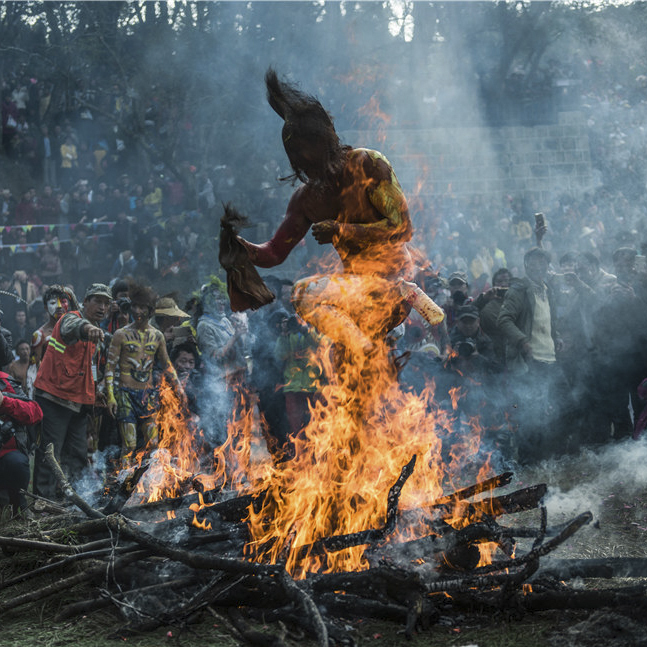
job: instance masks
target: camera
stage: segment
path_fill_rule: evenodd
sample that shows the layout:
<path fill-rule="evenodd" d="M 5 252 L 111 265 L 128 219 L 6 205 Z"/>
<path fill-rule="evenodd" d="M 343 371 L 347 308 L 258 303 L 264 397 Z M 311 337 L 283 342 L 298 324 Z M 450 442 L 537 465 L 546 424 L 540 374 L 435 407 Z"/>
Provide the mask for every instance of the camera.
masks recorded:
<path fill-rule="evenodd" d="M 477 350 L 476 343 L 472 338 L 467 338 L 460 341 L 456 344 L 456 350 L 460 358 L 461 357 L 469 357 Z"/>
<path fill-rule="evenodd" d="M 468 298 L 467 297 L 463 291 L 457 290 L 451 294 L 451 297 L 453 301 L 456 306 L 462 306 L 466 300 Z"/>
<path fill-rule="evenodd" d="M 0 447 L 4 446 L 15 434 L 15 427 L 13 421 L 6 421 L 1 423 L 0 424 Z"/>
<path fill-rule="evenodd" d="M 130 313 L 131 309 L 131 303 L 130 299 L 126 297 L 123 297 L 116 300 L 116 304 L 117 304 L 121 313 L 126 314 Z"/>

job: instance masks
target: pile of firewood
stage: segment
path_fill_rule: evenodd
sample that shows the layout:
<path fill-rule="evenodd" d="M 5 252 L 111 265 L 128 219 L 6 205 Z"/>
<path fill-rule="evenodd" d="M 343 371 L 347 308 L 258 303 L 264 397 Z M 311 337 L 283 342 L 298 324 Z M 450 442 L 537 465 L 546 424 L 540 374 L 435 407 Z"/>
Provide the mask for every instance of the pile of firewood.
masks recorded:
<path fill-rule="evenodd" d="M 28 593 L 1 597 L 0 614 L 41 601 L 80 586 L 91 587 L 92 594 L 60 608 L 56 620 L 78 617 L 113 605 L 125 619 L 118 633 L 147 631 L 163 625 L 184 627 L 205 612 L 227 618 L 231 628 L 252 645 L 284 644 L 288 639 L 312 638 L 323 647 L 331 643 L 353 644 L 345 619 L 376 618 L 400 623 L 407 637 L 438 622 L 440 618 L 469 608 L 526 611 L 554 608 L 593 608 L 645 601 L 645 586 L 601 590 L 572 590 L 562 581 L 574 577 L 647 576 L 647 560 L 541 560 L 593 518 L 587 511 L 558 528 L 548 527 L 546 510 L 540 505 L 547 486 L 536 485 L 498 496 L 493 491 L 511 483 L 512 473 L 502 474 L 457 491 L 416 510 L 399 510 L 399 492 L 414 468 L 415 458 L 407 465 L 389 493 L 385 526 L 349 535 L 328 536 L 300 549 L 304 555 L 320 555 L 362 545 L 369 568 L 356 572 L 312 574 L 302 580 L 294 580 L 281 564 L 254 563 L 245 552 L 249 540 L 244 511 L 262 501 L 263 493 L 225 498 L 222 492 L 199 492 L 200 497 L 211 505 L 200 509 L 201 521 L 209 522 L 210 530 L 193 527 L 189 504 L 197 501 L 198 493 L 148 504 L 125 506 L 138 476 L 137 472 L 110 495 L 101 509 L 93 508 L 72 489 L 49 451 L 48 459 L 68 500 L 79 510 L 53 519 L 49 530 L 22 537 L 0 537 L 0 547 L 6 552 L 28 551 L 42 553 L 41 565 L 0 581 L 0 590 L 33 581 Z M 539 511 L 537 527 L 511 527 L 497 522 L 500 517 L 534 509 Z M 411 541 L 397 540 L 399 530 L 422 517 L 426 526 L 425 536 Z M 479 543 L 495 543 L 501 556 L 486 566 L 479 566 Z M 458 506 L 469 523 L 458 529 L 447 522 L 454 517 Z M 254 628 L 257 622 L 277 624 L 270 636 Z M 520 555 L 518 540 L 525 539 L 530 548 Z M 64 540 L 73 535 L 85 543 L 71 545 Z"/>

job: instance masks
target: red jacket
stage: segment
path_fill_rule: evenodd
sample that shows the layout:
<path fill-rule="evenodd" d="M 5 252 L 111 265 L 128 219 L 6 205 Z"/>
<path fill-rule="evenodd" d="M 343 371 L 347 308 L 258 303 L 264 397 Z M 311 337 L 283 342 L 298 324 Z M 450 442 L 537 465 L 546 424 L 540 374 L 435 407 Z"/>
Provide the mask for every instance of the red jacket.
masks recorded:
<path fill-rule="evenodd" d="M 34 388 L 38 389 L 62 399 L 80 404 L 94 405 L 95 399 L 95 384 L 92 367 L 92 361 L 96 345 L 88 341 L 79 341 L 66 345 L 61 338 L 60 327 L 64 317 L 72 314 L 82 317 L 78 311 L 72 311 L 59 319 L 54 328 L 46 349 L 34 383 Z"/>
<path fill-rule="evenodd" d="M 10 419 L 21 425 L 29 426 L 37 423 L 41 421 L 43 416 L 42 410 L 38 404 L 32 400 L 25 400 L 11 397 L 12 393 L 16 393 L 10 377 L 7 373 L 0 372 L 0 388 L 5 396 L 0 406 L 0 418 L 3 422 Z M 0 450 L 0 459 L 6 454 L 17 449 L 15 438 L 12 437 Z"/>

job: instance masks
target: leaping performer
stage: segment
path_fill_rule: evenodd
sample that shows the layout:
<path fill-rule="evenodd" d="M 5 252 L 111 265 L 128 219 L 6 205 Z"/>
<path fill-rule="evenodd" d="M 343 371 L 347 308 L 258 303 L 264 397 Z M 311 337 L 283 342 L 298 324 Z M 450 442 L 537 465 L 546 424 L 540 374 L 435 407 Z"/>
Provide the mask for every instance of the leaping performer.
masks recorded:
<path fill-rule="evenodd" d="M 237 236 L 230 224 L 238 214 L 227 206 L 222 229 L 220 260 L 227 272 L 231 304 L 235 311 L 268 303 L 267 291 L 252 265 L 268 268 L 281 264 L 310 228 L 319 245 L 331 243 L 341 259 L 343 272 L 308 277 L 296 282 L 292 295 L 294 306 L 300 316 L 344 350 L 345 359 L 355 363 L 376 355 L 387 332 L 403 321 L 413 305 L 432 323 L 440 323 L 443 312 L 411 282 L 415 270 L 407 246 L 413 234 L 406 198 L 389 162 L 379 151 L 343 145 L 335 130 L 332 118 L 317 99 L 299 90 L 295 85 L 280 79 L 271 67 L 265 77 L 268 103 L 284 121 L 281 138 L 294 174 L 288 179 L 302 182 L 290 199 L 284 219 L 271 240 L 257 245 Z"/>

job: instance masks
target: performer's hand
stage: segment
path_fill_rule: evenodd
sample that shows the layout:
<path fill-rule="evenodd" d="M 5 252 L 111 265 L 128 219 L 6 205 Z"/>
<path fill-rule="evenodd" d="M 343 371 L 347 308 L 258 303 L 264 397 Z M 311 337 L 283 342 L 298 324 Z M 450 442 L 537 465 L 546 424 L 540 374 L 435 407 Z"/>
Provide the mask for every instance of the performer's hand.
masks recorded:
<path fill-rule="evenodd" d="M 323 244 L 332 243 L 334 236 L 338 234 L 340 229 L 339 224 L 334 220 L 329 219 L 315 224 L 312 227 L 312 232 L 315 239 L 319 244 Z"/>
<path fill-rule="evenodd" d="M 117 409 L 117 402 L 114 400 L 109 400 L 107 404 L 107 408 L 109 413 L 110 413 L 111 417 L 115 418 L 116 413 Z"/>

